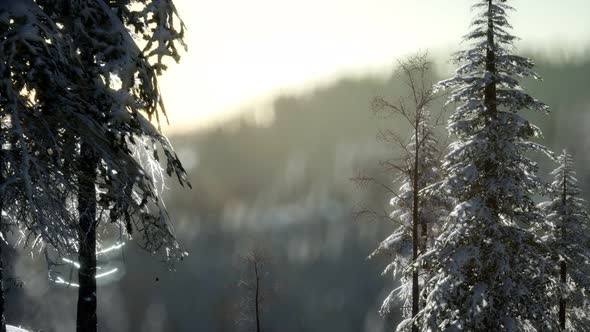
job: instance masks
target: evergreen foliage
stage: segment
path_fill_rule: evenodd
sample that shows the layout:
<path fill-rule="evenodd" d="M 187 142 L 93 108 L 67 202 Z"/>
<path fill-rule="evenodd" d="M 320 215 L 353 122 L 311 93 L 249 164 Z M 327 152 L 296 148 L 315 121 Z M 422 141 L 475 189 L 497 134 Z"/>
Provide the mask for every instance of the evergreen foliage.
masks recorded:
<path fill-rule="evenodd" d="M 456 54 L 455 59 L 459 66 L 454 77 L 439 83 L 439 87 L 451 90 L 449 102 L 459 104 L 449 121 L 448 129 L 455 139 L 443 163 L 444 179 L 430 189 L 447 193 L 457 203 L 445 222 L 441 234 L 432 251 L 422 257 L 430 261 L 435 272 L 422 290 L 428 301 L 421 314 L 424 320 L 423 331 L 545 330 L 555 328 L 557 322 L 548 318 L 549 304 L 555 294 L 555 281 L 550 274 L 551 264 L 546 259 L 547 249 L 529 229 L 543 219 L 532 198 L 542 186 L 542 181 L 537 175 L 538 165 L 526 156 L 531 151 L 549 152 L 546 148 L 529 140 L 540 136 L 540 130 L 518 114 L 524 110 L 547 112 L 548 107 L 525 92 L 517 80 L 523 77 L 540 78 L 532 71 L 533 62 L 526 58 L 511 54 L 516 37 L 509 33 L 508 12 L 512 9 L 505 0 L 478 0 L 474 7 L 478 12 L 470 31 L 465 37 L 472 47 Z"/>
<path fill-rule="evenodd" d="M 554 315 L 559 316 L 561 328 L 573 331 L 586 331 L 590 329 L 590 305 L 588 298 L 590 290 L 590 218 L 587 208 L 587 203 L 582 197 L 582 192 L 578 184 L 572 156 L 565 151 L 557 158 L 559 165 L 551 174 L 554 179 L 550 186 L 549 200 L 539 205 L 546 215 L 546 223 L 542 227 L 545 232 L 543 239 L 552 252 L 551 258 L 555 263 L 554 275 L 560 275 L 560 306 L 554 305 Z"/>

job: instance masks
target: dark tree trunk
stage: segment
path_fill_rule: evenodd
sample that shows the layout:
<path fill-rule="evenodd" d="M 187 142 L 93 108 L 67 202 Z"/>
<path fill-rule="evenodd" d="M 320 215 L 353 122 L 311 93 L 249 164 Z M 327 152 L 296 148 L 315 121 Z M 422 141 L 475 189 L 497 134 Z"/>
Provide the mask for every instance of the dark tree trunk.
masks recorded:
<path fill-rule="evenodd" d="M 559 322 L 561 330 L 565 331 L 566 323 L 566 299 L 561 295 L 559 306 Z M 564 165 L 563 180 L 562 205 L 566 206 L 567 202 L 567 176 L 566 178 L 567 170 L 567 165 L 568 164 Z M 562 257 L 560 264 L 560 281 L 565 285 L 567 278 L 567 269 L 566 262 Z M 562 221 L 561 228 L 561 238 L 562 244 L 565 240 L 565 226 Z"/>
<path fill-rule="evenodd" d="M 3 271 L 4 266 L 2 258 L 2 253 L 3 245 L 4 244 L 0 243 L 0 332 L 6 332 L 5 309 L 5 301 Z M 2 193 L 0 193 L 0 225 L 3 223 L 2 216 L 3 200 Z M 0 180 L 2 179 L 0 174 Z"/>
<path fill-rule="evenodd" d="M 421 236 L 422 240 L 422 252 L 423 254 L 427 251 L 428 247 L 428 225 L 423 219 L 421 223 L 422 227 L 422 232 Z M 428 265 L 425 261 L 422 266 L 424 273 L 428 273 L 429 267 Z M 422 306 L 425 307 L 426 305 L 427 299 L 427 295 L 426 292 L 422 298 Z"/>
<path fill-rule="evenodd" d="M 2 244 L 0 244 L 0 332 L 6 332 L 5 308 L 5 298 L 4 289 L 3 270 L 2 249 Z"/>
<path fill-rule="evenodd" d="M 492 0 L 488 0 L 487 33 L 487 46 L 485 58 L 485 70 L 490 76 L 491 81 L 486 83 L 483 93 L 483 103 L 485 107 L 485 126 L 490 127 L 497 126 L 496 122 L 498 113 L 497 106 L 497 85 L 496 77 L 497 73 L 496 58 L 496 53 L 494 36 L 493 7 Z M 499 210 L 500 208 L 496 193 L 485 196 L 485 204 L 492 212 L 494 220 L 500 224 Z M 485 177 L 492 178 L 496 177 L 498 168 L 502 166 L 495 160 L 490 158 L 483 163 L 482 168 Z M 493 331 L 497 329 L 498 322 L 493 320 L 486 320 L 484 323 L 484 329 L 487 331 Z M 498 149 L 497 137 L 493 135 L 488 137 L 491 145 Z M 484 261 L 484 271 L 490 267 Z M 496 155 L 500 154 L 500 151 L 496 151 Z"/>
<path fill-rule="evenodd" d="M 418 116 L 417 127 L 423 130 L 416 130 L 416 140 L 417 146 L 415 150 L 416 157 L 414 161 L 415 163 L 414 175 L 417 181 L 419 179 L 420 173 L 425 171 L 420 169 L 418 164 L 419 162 L 418 155 L 421 150 L 422 142 L 418 141 L 419 136 L 418 133 L 421 133 L 421 140 L 423 141 L 426 139 L 427 135 L 423 121 L 422 116 Z M 418 209 L 416 209 L 415 214 L 416 220 L 420 219 L 421 231 L 420 237 L 422 242 L 419 245 L 422 255 L 427 251 L 428 247 L 428 224 L 425 219 L 420 218 Z M 419 189 L 419 183 L 417 182 L 415 187 L 417 193 L 414 204 L 418 205 L 420 204 Z M 426 261 L 424 261 L 421 267 L 425 274 L 430 269 Z M 426 292 L 422 298 L 422 306 L 425 307 L 427 300 L 427 296 Z"/>
<path fill-rule="evenodd" d="M 566 325 L 566 299 L 562 297 L 560 300 L 559 307 L 559 320 L 560 326 L 562 331 L 565 331 Z M 560 266 L 560 273 L 561 281 L 564 285 L 566 283 L 567 271 L 566 261 L 562 260 Z"/>
<path fill-rule="evenodd" d="M 256 282 L 255 291 L 255 306 L 256 326 L 256 332 L 261 332 L 260 323 L 260 310 L 259 306 L 260 306 L 259 302 L 260 302 L 259 296 L 259 292 L 260 284 L 259 286 L 260 281 L 258 267 L 256 262 L 254 263 L 255 273 Z"/>
<path fill-rule="evenodd" d="M 81 174 L 79 180 L 78 205 L 79 218 L 79 291 L 77 307 L 77 332 L 97 332 L 97 318 L 96 267 L 96 227 L 97 225 L 96 214 L 97 205 L 95 184 L 97 175 L 97 167 L 98 159 L 87 143 L 83 142 L 81 147 L 80 160 Z"/>
<path fill-rule="evenodd" d="M 494 34 L 494 24 L 492 18 L 492 0 L 489 0 L 488 19 L 488 24 L 487 39 L 488 47 L 486 51 L 486 71 L 492 74 L 492 82 L 484 87 L 484 104 L 490 116 L 495 118 L 497 111 L 497 92 L 495 75 L 497 74 L 495 49 Z"/>
<path fill-rule="evenodd" d="M 427 251 L 428 243 L 428 225 L 423 219 L 421 222 L 421 249 L 422 253 L 425 253 Z"/>
<path fill-rule="evenodd" d="M 489 0 L 488 19 L 487 42 L 488 46 L 486 51 L 485 70 L 492 75 L 492 81 L 484 87 L 484 104 L 490 120 L 496 117 L 497 113 L 497 97 L 496 80 L 495 75 L 497 74 L 495 49 L 494 34 L 494 24 L 492 20 L 492 0 Z"/>
<path fill-rule="evenodd" d="M 415 130 L 415 150 L 412 173 L 413 191 L 412 222 L 412 233 L 413 255 L 412 263 L 415 264 L 417 260 L 419 252 L 419 238 L 418 234 L 419 214 L 419 164 L 419 155 L 420 137 L 419 139 L 420 118 L 417 119 Z M 419 286 L 419 274 L 418 267 L 414 265 L 412 276 L 412 319 L 417 316 L 419 309 L 419 295 L 420 291 Z M 415 322 L 412 326 L 412 332 L 418 332 L 418 326 Z"/>
<path fill-rule="evenodd" d="M 494 123 L 497 117 L 497 97 L 496 78 L 495 76 L 497 73 L 494 34 L 494 23 L 492 19 L 493 15 L 492 8 L 492 0 L 488 0 L 488 18 L 487 41 L 487 46 L 485 64 L 485 71 L 491 74 L 491 82 L 487 83 L 484 89 L 484 98 L 483 102 L 486 109 L 485 114 L 485 126 L 494 126 Z M 489 177 L 495 177 L 499 166 L 496 160 L 486 160 L 482 167 L 484 174 Z M 497 218 L 499 205 L 495 195 L 489 195 L 485 200 L 486 205 L 493 211 L 495 212 Z M 496 141 L 497 137 L 491 136 L 489 139 L 492 145 L 497 147 Z"/>

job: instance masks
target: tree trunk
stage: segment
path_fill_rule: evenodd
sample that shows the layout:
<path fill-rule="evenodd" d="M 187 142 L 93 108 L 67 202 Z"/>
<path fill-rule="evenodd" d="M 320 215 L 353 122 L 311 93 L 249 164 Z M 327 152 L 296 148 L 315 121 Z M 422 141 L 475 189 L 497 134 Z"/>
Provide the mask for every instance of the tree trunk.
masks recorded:
<path fill-rule="evenodd" d="M 79 180 L 78 205 L 79 219 L 79 291 L 77 307 L 77 332 L 97 332 L 97 318 L 96 267 L 96 227 L 97 225 L 96 214 L 97 205 L 95 184 L 97 175 L 97 166 L 98 160 L 88 144 L 83 142 L 81 148 L 80 157 L 80 162 L 81 172 Z"/>
<path fill-rule="evenodd" d="M 412 233 L 413 255 L 412 263 L 414 264 L 412 275 L 412 319 L 417 316 L 419 309 L 419 279 L 418 268 L 415 264 L 418 258 L 419 242 L 418 230 L 419 218 L 419 180 L 418 182 L 419 170 L 419 137 L 420 119 L 418 119 L 415 129 L 415 149 L 412 181 L 413 183 L 413 195 L 412 218 Z M 418 332 L 418 325 L 415 323 L 412 324 L 412 332 Z"/>
<path fill-rule="evenodd" d="M 4 289 L 3 268 L 4 266 L 2 258 L 2 251 L 3 245 L 0 241 L 0 332 L 6 332 L 5 309 L 5 298 Z M 0 226 L 3 222 L 2 218 L 3 198 L 3 193 L 0 193 Z M 2 178 L 0 174 L 0 181 Z"/>
<path fill-rule="evenodd" d="M 492 75 L 492 81 L 484 87 L 484 103 L 487 112 L 492 118 L 496 116 L 497 110 L 497 97 L 496 80 L 495 75 L 497 74 L 495 49 L 494 32 L 494 24 L 492 18 L 492 0 L 489 0 L 488 19 L 487 42 L 488 46 L 486 51 L 485 70 Z"/>
<path fill-rule="evenodd" d="M 260 326 L 260 322 L 259 293 L 260 282 L 258 269 L 257 262 L 254 263 L 255 273 L 256 282 L 255 291 L 255 306 L 256 326 L 256 332 L 260 332 L 261 330 Z"/>
<path fill-rule="evenodd" d="M 493 75 L 492 82 L 486 85 L 484 89 L 484 104 L 488 113 L 493 117 L 495 117 L 497 109 L 497 101 L 496 95 L 497 93 L 495 76 L 497 72 L 496 63 L 495 64 L 496 59 L 494 43 L 494 25 L 492 19 L 492 0 L 488 0 L 488 7 L 489 5 L 488 14 L 488 24 L 487 39 L 488 47 L 486 51 L 486 60 L 485 64 L 487 73 L 488 72 Z"/>
<path fill-rule="evenodd" d="M 3 270 L 2 249 L 2 245 L 0 242 L 0 332 L 6 332 L 5 308 L 5 298 L 4 289 Z"/>
<path fill-rule="evenodd" d="M 495 126 L 495 122 L 497 117 L 497 91 L 495 74 L 497 74 L 494 34 L 494 23 L 492 19 L 493 15 L 492 6 L 492 0 L 488 0 L 488 16 L 487 39 L 487 45 L 485 63 L 485 71 L 491 75 L 491 81 L 486 84 L 483 93 L 483 101 L 485 108 L 485 127 Z M 486 160 L 482 167 L 483 174 L 488 177 L 495 177 L 499 166 L 497 161 L 493 160 Z M 499 203 L 495 195 L 488 195 L 485 199 L 485 205 L 494 211 L 495 217 L 499 220 L 498 215 Z M 489 139 L 491 144 L 498 150 L 497 139 L 493 134 Z M 496 151 L 497 156 L 500 151 Z"/>
<path fill-rule="evenodd" d="M 562 296 L 560 300 L 559 309 L 559 320 L 560 326 L 562 331 L 565 331 L 566 325 L 566 299 Z M 566 283 L 567 269 L 565 260 L 562 260 L 560 265 L 560 271 L 561 281 L 564 285 Z"/>
<path fill-rule="evenodd" d="M 494 28 L 492 4 L 492 0 L 488 0 L 487 33 L 487 45 L 485 63 L 485 71 L 491 75 L 491 81 L 487 83 L 484 89 L 483 101 L 485 108 L 485 126 L 490 127 L 497 126 L 495 122 L 497 118 L 497 96 L 496 77 L 497 73 L 495 47 L 494 34 Z M 496 193 L 485 195 L 485 205 L 492 211 L 494 220 L 500 224 L 499 211 L 499 203 Z M 495 159 L 487 159 L 483 165 L 483 172 L 487 178 L 493 178 L 497 176 L 497 169 L 502 166 Z M 496 151 L 496 155 L 500 154 L 497 142 L 497 136 L 491 135 L 488 139 Z M 491 328 L 496 322 L 489 322 Z"/>
<path fill-rule="evenodd" d="M 422 240 L 422 254 L 423 254 L 427 251 L 428 245 L 428 224 L 424 221 L 426 220 L 422 220 L 421 224 L 422 226 L 422 232 L 421 236 Z M 428 273 L 429 269 L 427 262 L 424 262 L 422 266 L 424 273 Z M 427 302 L 427 294 L 423 294 L 425 295 L 422 298 L 422 306 L 425 307 Z"/>
<path fill-rule="evenodd" d="M 485 107 L 485 127 L 492 128 L 497 125 L 497 94 L 496 77 L 497 73 L 494 34 L 493 9 L 493 5 L 492 0 L 488 0 L 487 33 L 487 45 L 485 61 L 485 70 L 490 76 L 491 81 L 487 82 L 483 92 L 483 103 Z M 495 193 L 485 195 L 485 204 L 492 212 L 492 218 L 497 223 L 501 223 L 499 215 L 500 204 Z M 495 160 L 490 158 L 484 162 L 482 169 L 485 177 L 490 178 L 496 178 L 498 167 L 503 167 Z M 483 329 L 492 331 L 497 329 L 498 322 L 493 320 L 485 319 Z M 500 154 L 496 135 L 492 135 L 488 137 L 490 144 L 494 147 L 496 155 Z M 485 271 L 489 268 L 488 262 L 483 262 Z"/>
<path fill-rule="evenodd" d="M 427 251 L 428 243 L 428 225 L 423 219 L 421 222 L 421 240 L 422 238 L 421 249 L 422 253 L 424 253 Z"/>
<path fill-rule="evenodd" d="M 559 322 L 561 330 L 565 332 L 566 322 L 566 300 L 562 293 L 560 297 L 559 308 Z M 562 203 L 565 208 L 567 201 L 567 165 L 564 161 L 563 182 Z M 562 258 L 560 264 L 560 280 L 563 286 L 566 284 L 567 278 L 567 269 L 566 262 L 564 258 Z M 564 245 L 565 237 L 565 233 L 566 229 L 564 224 L 562 220 L 561 229 L 561 241 Z"/>

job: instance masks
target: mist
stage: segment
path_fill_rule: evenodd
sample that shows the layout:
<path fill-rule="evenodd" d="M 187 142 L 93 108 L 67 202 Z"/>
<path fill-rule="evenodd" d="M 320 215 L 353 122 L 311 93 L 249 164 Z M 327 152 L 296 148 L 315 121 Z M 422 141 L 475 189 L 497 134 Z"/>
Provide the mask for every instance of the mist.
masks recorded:
<path fill-rule="evenodd" d="M 370 113 L 369 104 L 373 96 L 395 97 L 401 84 L 396 76 L 342 77 L 335 83 L 304 94 L 280 96 L 273 100 L 271 119 L 262 124 L 250 113 L 221 127 L 170 137 L 189 171 L 193 191 L 171 184 L 166 200 L 180 242 L 190 254 L 170 272 L 164 264 L 130 243 L 114 258 L 122 267 L 116 276 L 99 286 L 99 331 L 238 331 L 235 321 L 241 294 L 237 285 L 240 269 L 238 257 L 255 244 L 265 246 L 272 258 L 270 274 L 278 286 L 263 324 L 265 331 L 289 332 L 302 331 L 376 332 L 391 330 L 400 316 L 380 317 L 378 311 L 381 301 L 396 282 L 389 275 L 379 276 L 387 261 L 379 258 L 366 260 L 370 253 L 392 228 L 387 223 L 353 219 L 353 212 L 362 204 L 384 207 L 390 198 L 375 188 L 360 188 L 349 179 L 361 170 L 389 181 L 392 175 L 379 173 L 376 166 L 379 160 L 390 158 L 396 151 L 376 140 L 379 128 L 406 130 L 395 118 L 379 118 Z M 544 82 L 525 82 L 529 92 L 552 107 L 549 115 L 526 114 L 545 133 L 544 144 L 557 151 L 566 148 L 576 157 L 580 182 L 589 193 L 590 171 L 584 168 L 590 161 L 589 151 L 590 97 L 586 91 L 590 83 L 590 62 L 587 57 L 569 60 L 533 55 Z M 6 256 L 15 267 L 6 274 L 22 279 L 24 287 L 11 287 L 7 295 L 7 322 L 24 322 L 35 331 L 65 331 L 74 329 L 76 289 L 54 284 L 47 280 L 47 270 L 40 254 L 32 256 L 13 251 Z M 554 166 L 538 156 L 544 171 Z M 446 72 L 442 67 L 434 72 Z"/>

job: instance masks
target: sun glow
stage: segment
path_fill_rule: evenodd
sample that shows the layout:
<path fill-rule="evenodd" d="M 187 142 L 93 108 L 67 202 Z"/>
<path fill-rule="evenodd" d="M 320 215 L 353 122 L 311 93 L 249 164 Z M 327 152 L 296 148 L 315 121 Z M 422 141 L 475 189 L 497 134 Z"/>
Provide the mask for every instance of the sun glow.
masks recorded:
<path fill-rule="evenodd" d="M 450 47 L 459 47 L 460 37 L 467 29 L 470 17 L 469 9 L 470 0 L 439 1 L 377 0 L 326 1 L 303 0 L 298 1 L 254 0 L 248 2 L 227 0 L 212 1 L 194 0 L 175 0 L 178 10 L 188 28 L 187 37 L 189 51 L 178 64 L 173 64 L 162 80 L 162 89 L 171 125 L 163 125 L 166 132 L 180 132 L 216 125 L 243 112 L 254 112 L 262 123 L 272 115 L 271 98 L 282 93 L 297 94 L 306 92 L 344 76 L 371 74 L 388 75 L 395 59 L 418 50 L 446 50 Z M 555 48 L 555 42 L 566 47 L 586 47 L 590 38 L 590 25 L 580 13 L 590 12 L 590 3 L 586 0 L 568 0 L 538 5 L 536 0 L 521 0 L 514 4 L 519 10 L 513 14 L 515 33 L 536 49 Z M 550 28 L 540 23 L 553 21 Z"/>

